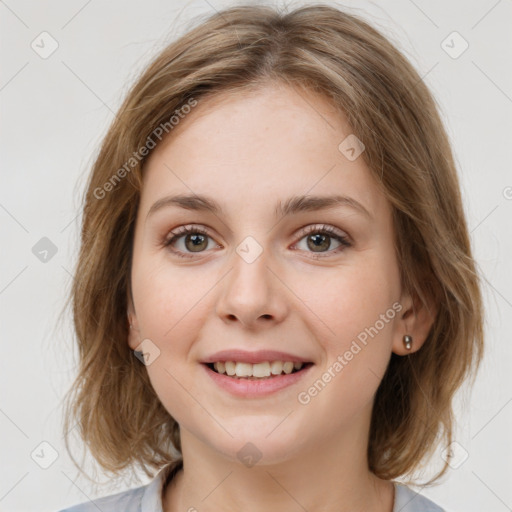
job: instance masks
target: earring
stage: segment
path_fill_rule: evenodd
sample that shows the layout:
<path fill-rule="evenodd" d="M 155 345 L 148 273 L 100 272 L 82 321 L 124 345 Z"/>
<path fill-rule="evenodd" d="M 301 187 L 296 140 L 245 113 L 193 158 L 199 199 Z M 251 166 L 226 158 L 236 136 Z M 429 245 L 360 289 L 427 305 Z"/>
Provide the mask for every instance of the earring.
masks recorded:
<path fill-rule="evenodd" d="M 404 335 L 403 337 L 403 341 L 404 345 L 407 350 L 410 350 L 412 346 L 412 340 L 413 342 L 412 336 L 408 335 Z"/>

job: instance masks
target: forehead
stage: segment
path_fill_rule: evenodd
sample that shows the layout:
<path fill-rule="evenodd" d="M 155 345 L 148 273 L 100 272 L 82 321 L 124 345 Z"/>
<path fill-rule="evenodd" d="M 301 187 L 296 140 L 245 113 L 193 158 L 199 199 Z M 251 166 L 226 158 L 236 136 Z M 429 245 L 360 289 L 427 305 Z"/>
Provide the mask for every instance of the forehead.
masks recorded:
<path fill-rule="evenodd" d="M 378 209 L 383 199 L 362 157 L 350 161 L 338 147 L 352 133 L 345 118 L 327 99 L 318 94 L 284 85 L 273 84 L 249 91 L 226 92 L 202 101 L 183 119 L 154 151 L 145 164 L 141 208 L 147 210 L 155 200 L 169 193 L 204 194 L 217 198 L 219 203 L 230 203 L 236 211 L 257 204 L 268 206 L 293 195 L 320 194 L 349 194 L 372 210 Z"/>

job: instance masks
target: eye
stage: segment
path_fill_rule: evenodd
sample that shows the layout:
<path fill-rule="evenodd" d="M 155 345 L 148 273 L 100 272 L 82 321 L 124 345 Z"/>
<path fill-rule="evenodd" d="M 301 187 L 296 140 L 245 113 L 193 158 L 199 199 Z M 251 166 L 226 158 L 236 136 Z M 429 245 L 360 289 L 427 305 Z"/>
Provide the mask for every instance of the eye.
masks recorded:
<path fill-rule="evenodd" d="M 169 247 L 173 253 L 180 257 L 189 258 L 194 256 L 186 253 L 189 251 L 192 253 L 200 253 L 208 247 L 208 238 L 210 238 L 206 230 L 201 227 L 195 226 L 184 226 L 171 233 L 172 236 L 167 239 L 164 244 L 165 247 Z M 183 237 L 184 246 L 185 250 L 172 248 Z"/>
<path fill-rule="evenodd" d="M 324 225 L 320 226 L 311 225 L 301 231 L 301 238 L 296 245 L 306 238 L 306 249 L 300 248 L 303 251 L 316 253 L 311 257 L 316 258 L 321 258 L 320 253 L 336 254 L 347 248 L 353 246 L 348 238 L 343 232 L 339 231 L 331 226 Z M 175 231 L 171 232 L 171 236 L 166 239 L 163 245 L 171 250 L 175 254 L 179 257 L 192 258 L 194 253 L 201 253 L 208 249 L 208 239 L 212 240 L 207 231 L 200 226 L 182 226 Z M 339 245 L 333 250 L 330 250 L 333 238 Z M 182 240 L 184 246 L 177 249 L 175 248 Z M 214 246 L 219 247 L 215 242 Z"/>
<path fill-rule="evenodd" d="M 336 254 L 348 247 L 351 247 L 352 245 L 347 236 L 343 232 L 339 231 L 331 226 L 322 225 L 321 227 L 312 225 L 307 227 L 301 232 L 302 238 L 296 245 L 298 245 L 302 240 L 306 239 L 306 249 L 301 249 L 306 251 L 310 250 L 315 253 L 314 258 L 321 258 L 327 256 L 319 256 L 320 253 L 329 253 L 328 255 Z M 337 241 L 338 245 L 334 250 L 329 250 L 331 247 L 333 239 Z"/>

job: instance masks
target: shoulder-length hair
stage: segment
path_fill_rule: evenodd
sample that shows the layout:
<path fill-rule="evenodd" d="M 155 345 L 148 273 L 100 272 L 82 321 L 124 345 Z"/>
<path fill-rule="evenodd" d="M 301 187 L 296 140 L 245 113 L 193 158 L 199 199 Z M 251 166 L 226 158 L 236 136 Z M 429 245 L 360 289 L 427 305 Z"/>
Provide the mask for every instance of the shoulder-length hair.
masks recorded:
<path fill-rule="evenodd" d="M 434 99 L 420 76 L 391 42 L 359 17 L 321 3 L 283 12 L 268 6 L 243 5 L 226 9 L 206 19 L 164 49 L 145 70 L 128 93 L 103 142 L 89 178 L 84 199 L 80 249 L 71 296 L 74 322 L 79 350 L 79 373 L 66 398 L 64 430 L 78 422 L 79 434 L 101 467 L 115 474 L 130 466 L 140 466 L 148 476 L 180 457 L 179 426 L 161 404 L 150 383 L 147 372 L 128 345 L 127 305 L 130 294 L 130 272 L 134 225 L 141 191 L 144 163 L 152 149 L 195 104 L 212 96 L 278 82 L 322 94 L 347 118 L 353 133 L 366 145 L 362 156 L 393 208 L 396 251 L 403 287 L 425 307 L 435 302 L 438 313 L 422 349 L 403 357 L 393 353 L 374 400 L 367 455 L 369 469 L 378 477 L 391 480 L 412 473 L 442 439 L 448 446 L 452 441 L 453 416 L 452 398 L 466 378 L 476 373 L 483 355 L 483 311 L 479 277 L 471 249 L 453 154 Z M 447 470 L 448 462 L 428 484 L 436 480 Z"/>

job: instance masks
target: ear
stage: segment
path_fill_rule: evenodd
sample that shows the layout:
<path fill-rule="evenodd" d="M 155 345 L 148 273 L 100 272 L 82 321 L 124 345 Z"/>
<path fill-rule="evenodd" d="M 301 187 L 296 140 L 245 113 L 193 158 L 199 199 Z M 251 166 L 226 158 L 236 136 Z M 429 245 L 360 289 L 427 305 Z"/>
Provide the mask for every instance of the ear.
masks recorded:
<path fill-rule="evenodd" d="M 399 314 L 401 315 L 395 331 L 395 338 L 393 341 L 392 351 L 396 354 L 401 356 L 413 353 L 419 350 L 426 340 L 437 315 L 437 304 L 432 300 L 425 304 L 416 296 L 407 293 L 402 296 L 400 303 L 404 306 Z M 406 348 L 402 338 L 407 334 L 412 337 L 412 346 L 410 350 Z"/>
<path fill-rule="evenodd" d="M 141 342 L 140 337 L 140 331 L 138 323 L 133 304 L 130 297 L 128 300 L 128 309 L 127 314 L 129 326 L 128 329 L 128 343 L 129 347 L 133 350 L 137 349 Z"/>

